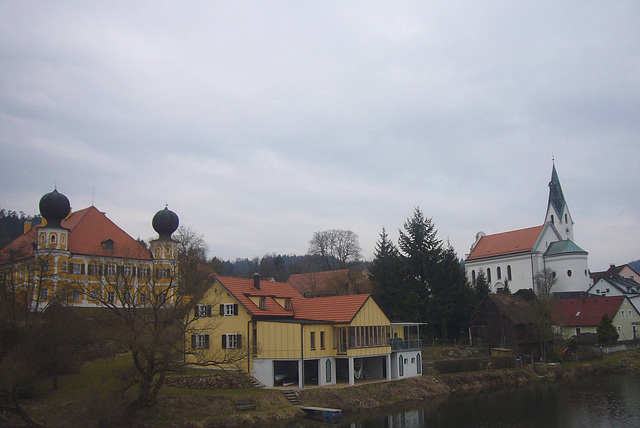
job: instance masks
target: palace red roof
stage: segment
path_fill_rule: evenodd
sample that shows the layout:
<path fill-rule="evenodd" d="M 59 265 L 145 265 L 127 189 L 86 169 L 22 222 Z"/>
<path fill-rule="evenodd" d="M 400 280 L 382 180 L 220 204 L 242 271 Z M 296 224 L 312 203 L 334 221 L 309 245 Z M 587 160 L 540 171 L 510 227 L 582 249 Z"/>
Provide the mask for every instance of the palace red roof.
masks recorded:
<path fill-rule="evenodd" d="M 151 260 L 151 255 L 149 251 L 115 224 L 103 213 L 92 206 L 75 212 L 61 222 L 63 228 L 69 229 L 69 235 L 68 250 L 72 253 L 100 257 L 110 257 Z M 21 258 L 33 257 L 33 244 L 37 239 L 37 229 L 43 225 L 38 225 L 3 248 L 0 255 L 0 262 L 8 262 L 10 250 L 21 250 Z M 103 243 L 108 240 L 113 241 L 113 251 L 105 250 Z"/>
<path fill-rule="evenodd" d="M 497 256 L 527 252 L 531 251 L 534 247 L 544 228 L 544 225 L 484 236 L 478 242 L 471 253 L 466 260 L 473 260 Z"/>
<path fill-rule="evenodd" d="M 596 297 L 569 299 L 558 299 L 553 303 L 552 310 L 552 318 L 554 324 L 564 326 L 597 326 L 605 312 L 609 315 L 612 320 L 616 315 L 626 296 L 612 296 L 610 297 Z"/>
<path fill-rule="evenodd" d="M 254 279 L 218 276 L 217 280 L 253 315 L 257 317 L 274 318 L 288 318 L 297 320 L 318 321 L 323 321 L 335 323 L 347 323 L 352 320 L 370 296 L 369 294 L 337 296 L 318 298 L 305 298 L 288 283 L 265 281 L 260 281 L 260 289 L 254 288 Z M 262 296 L 266 298 L 266 309 L 261 309 L 251 300 L 252 296 Z M 288 311 L 275 299 L 284 299 L 291 299 L 293 311 Z"/>

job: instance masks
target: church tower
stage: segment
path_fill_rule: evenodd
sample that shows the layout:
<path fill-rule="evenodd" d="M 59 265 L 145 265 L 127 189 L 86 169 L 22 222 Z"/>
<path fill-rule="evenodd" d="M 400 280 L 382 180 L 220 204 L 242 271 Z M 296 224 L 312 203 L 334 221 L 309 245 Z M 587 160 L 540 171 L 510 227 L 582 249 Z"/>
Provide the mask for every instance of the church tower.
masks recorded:
<path fill-rule="evenodd" d="M 551 180 L 549 183 L 549 194 L 548 205 L 545 218 L 545 223 L 551 223 L 563 238 L 574 241 L 573 223 L 574 224 L 565 199 L 554 163 L 553 166 Z"/>

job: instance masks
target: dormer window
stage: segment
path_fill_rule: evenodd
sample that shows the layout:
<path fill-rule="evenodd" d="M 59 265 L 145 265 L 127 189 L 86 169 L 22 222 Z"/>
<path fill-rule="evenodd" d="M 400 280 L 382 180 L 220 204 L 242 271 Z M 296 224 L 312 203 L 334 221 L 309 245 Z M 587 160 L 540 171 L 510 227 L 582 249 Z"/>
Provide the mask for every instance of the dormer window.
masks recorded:
<path fill-rule="evenodd" d="M 266 310 L 266 298 L 265 296 L 261 296 L 259 300 L 259 308 L 262 310 Z"/>
<path fill-rule="evenodd" d="M 285 301 L 285 310 L 290 311 L 294 310 L 293 309 L 292 302 L 291 298 L 287 298 Z"/>
<path fill-rule="evenodd" d="M 108 240 L 102 242 L 102 246 L 104 251 L 107 252 L 113 252 L 114 250 L 114 241 L 110 239 L 106 239 Z"/>

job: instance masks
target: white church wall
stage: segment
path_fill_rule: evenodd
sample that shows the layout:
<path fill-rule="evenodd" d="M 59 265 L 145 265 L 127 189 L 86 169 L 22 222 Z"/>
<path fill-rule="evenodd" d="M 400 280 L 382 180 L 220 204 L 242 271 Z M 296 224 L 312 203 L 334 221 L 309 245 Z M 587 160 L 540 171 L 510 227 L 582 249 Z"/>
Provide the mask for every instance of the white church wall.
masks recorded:
<path fill-rule="evenodd" d="M 591 279 L 588 273 L 587 254 L 563 254 L 545 258 L 545 266 L 553 270 L 556 274 L 557 281 L 551 291 L 554 292 L 586 291 L 591 287 L 592 283 Z"/>
<path fill-rule="evenodd" d="M 511 270 L 511 280 L 509 280 L 509 289 L 513 293 L 521 289 L 531 289 L 533 286 L 532 263 L 536 266 L 542 263 L 541 256 L 537 254 L 524 253 L 509 256 L 478 260 L 474 261 L 466 261 L 465 266 L 468 278 L 471 283 L 474 270 L 476 279 L 480 268 L 484 271 L 486 277 L 488 269 L 491 271 L 490 291 L 496 292 L 498 288 L 503 288 L 505 279 L 509 278 L 508 277 L 509 266 Z M 498 268 L 500 268 L 500 278 L 498 278 Z"/>

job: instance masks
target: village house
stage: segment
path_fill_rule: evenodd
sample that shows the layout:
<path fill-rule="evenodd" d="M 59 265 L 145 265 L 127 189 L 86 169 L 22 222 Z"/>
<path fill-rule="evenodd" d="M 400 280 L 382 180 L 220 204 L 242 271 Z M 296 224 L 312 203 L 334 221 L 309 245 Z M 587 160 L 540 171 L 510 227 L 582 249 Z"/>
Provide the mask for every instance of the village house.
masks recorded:
<path fill-rule="evenodd" d="M 626 296 L 620 295 L 609 297 L 598 296 L 570 299 L 557 299 L 552 306 L 552 319 L 554 327 L 554 331 L 566 339 L 586 333 L 597 333 L 597 328 L 604 314 L 608 314 L 617 330 L 619 335 L 619 340 L 630 340 L 638 338 L 638 327 L 640 323 L 640 314 L 636 308 Z"/>
<path fill-rule="evenodd" d="M 489 294 L 484 299 L 471 320 L 470 335 L 471 343 L 475 346 L 484 346 L 491 348 L 509 349 L 516 353 L 531 357 L 535 360 L 541 356 L 541 340 L 550 342 L 551 338 L 544 335 L 546 329 L 544 318 L 534 307 L 532 303 L 517 295 L 505 294 Z"/>
<path fill-rule="evenodd" d="M 369 294 L 362 294 L 312 298 L 305 298 L 288 283 L 264 281 L 256 274 L 253 279 L 217 276 L 185 320 L 191 333 L 186 341 L 186 361 L 195 364 L 206 364 L 215 361 L 219 365 L 244 369 L 265 386 L 292 385 L 332 385 L 342 381 L 351 385 L 365 379 L 400 379 L 422 374 L 421 341 L 418 337 L 418 327 L 407 324 L 392 324 Z M 415 339 L 409 340 L 410 327 L 416 327 Z"/>
<path fill-rule="evenodd" d="M 310 272 L 290 275 L 287 281 L 290 284 L 300 293 L 305 297 L 318 297 L 351 294 L 358 294 L 369 293 L 371 290 L 371 283 L 367 274 L 361 270 L 355 269 L 339 269 L 341 270 Z"/>
<path fill-rule="evenodd" d="M 552 270 L 557 280 L 552 293 L 585 292 L 592 283 L 589 274 L 587 258 L 588 253 L 579 247 L 574 241 L 574 222 L 565 199 L 554 164 L 549 185 L 549 195 L 545 219 L 542 225 L 500 233 L 488 235 L 483 232 L 478 232 L 465 261 L 465 269 L 470 282 L 474 285 L 481 269 L 492 291 L 497 292 L 503 290 L 507 283 L 512 293 L 522 289 L 531 289 L 538 292 L 534 279 L 535 275 L 545 269 Z"/>
<path fill-rule="evenodd" d="M 42 224 L 34 227 L 27 222 L 22 235 L 0 250 L 0 281 L 4 290 L 9 291 L 3 296 L 13 304 L 24 305 L 34 311 L 44 310 L 52 301 L 59 301 L 71 307 L 99 307 L 105 304 L 116 305 L 139 303 L 143 304 L 147 301 L 171 299 L 170 288 L 176 283 L 177 244 L 170 236 L 178 228 L 178 216 L 166 208 L 156 213 L 152 221 L 153 227 L 159 234 L 159 238 L 151 242 L 149 250 L 121 229 L 94 206 L 72 212 L 69 201 L 66 196 L 55 190 L 41 197 L 39 207 L 43 220 Z"/>

